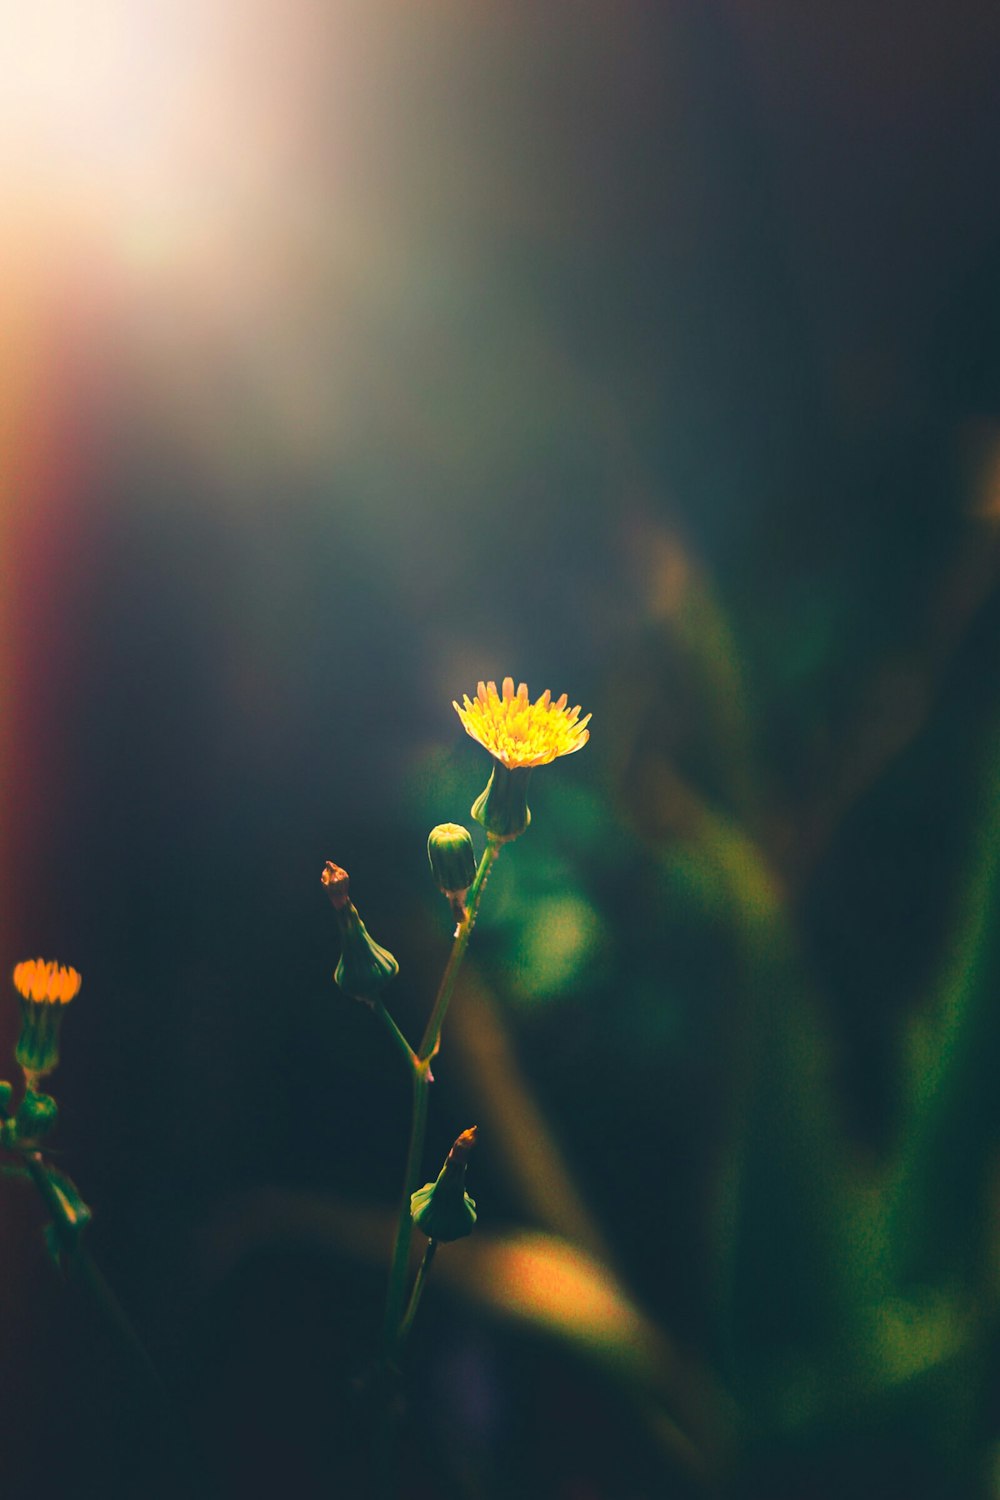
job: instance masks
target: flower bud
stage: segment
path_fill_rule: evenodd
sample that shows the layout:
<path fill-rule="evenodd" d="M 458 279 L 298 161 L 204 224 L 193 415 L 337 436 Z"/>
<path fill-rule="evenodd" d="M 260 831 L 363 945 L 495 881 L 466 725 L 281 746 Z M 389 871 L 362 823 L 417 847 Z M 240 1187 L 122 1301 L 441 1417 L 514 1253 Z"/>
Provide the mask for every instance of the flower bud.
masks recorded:
<path fill-rule="evenodd" d="M 341 934 L 342 954 L 334 975 L 336 984 L 351 996 L 371 1004 L 379 998 L 381 991 L 398 972 L 398 964 L 393 955 L 372 939 L 349 897 L 349 879 L 346 872 L 328 861 L 321 877 L 330 897 Z"/>
<path fill-rule="evenodd" d="M 349 995 L 373 1003 L 382 990 L 399 971 L 399 966 L 391 952 L 377 944 L 370 936 L 353 905 L 349 903 L 344 909 L 341 924 L 343 951 L 335 972 L 335 982 Z"/>
<path fill-rule="evenodd" d="M 432 873 L 438 887 L 449 899 L 456 898 L 461 901 L 472 884 L 475 877 L 476 863 L 471 834 L 463 826 L 452 823 L 444 823 L 433 828 L 428 839 L 428 855 Z"/>
<path fill-rule="evenodd" d="M 0 1081 L 0 1116 L 5 1116 L 9 1114 L 13 1098 L 13 1086 L 7 1081 Z"/>
<path fill-rule="evenodd" d="M 40 1140 L 51 1133 L 57 1123 L 58 1113 L 56 1102 L 50 1095 L 38 1093 L 29 1088 L 26 1092 L 16 1113 L 16 1125 L 17 1135 L 20 1142 Z"/>
<path fill-rule="evenodd" d="M 349 877 L 346 871 L 331 861 L 327 861 L 321 876 L 321 881 L 326 889 L 331 902 L 335 910 L 343 908 L 349 900 Z"/>
<path fill-rule="evenodd" d="M 477 1218 L 475 1201 L 463 1190 L 468 1155 L 475 1143 L 478 1128 L 472 1127 L 462 1133 L 455 1142 L 436 1181 L 425 1185 L 411 1195 L 411 1216 L 414 1224 L 431 1240 L 446 1242 L 455 1240 L 471 1234 Z"/>
<path fill-rule="evenodd" d="M 20 998 L 22 1027 L 14 1054 L 31 1087 L 37 1079 L 52 1071 L 58 1065 L 59 1055 L 58 1044 L 60 1024 L 64 1007 L 78 992 L 82 983 L 80 974 L 72 968 L 61 967 L 53 962 L 30 960 L 18 964 L 14 969 L 13 982 Z"/>
<path fill-rule="evenodd" d="M 530 824 L 531 814 L 526 801 L 528 782 L 532 767 L 509 769 L 496 761 L 489 782 L 472 807 L 471 814 L 486 830 L 490 838 L 496 842 L 510 841 L 522 834 Z"/>

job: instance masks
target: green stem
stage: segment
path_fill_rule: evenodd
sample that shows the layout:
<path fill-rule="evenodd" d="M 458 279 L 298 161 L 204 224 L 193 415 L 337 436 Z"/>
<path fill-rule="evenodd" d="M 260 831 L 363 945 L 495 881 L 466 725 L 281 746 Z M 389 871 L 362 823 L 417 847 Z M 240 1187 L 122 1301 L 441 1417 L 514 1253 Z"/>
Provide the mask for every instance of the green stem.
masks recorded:
<path fill-rule="evenodd" d="M 426 1129 L 429 1084 L 431 1080 L 430 1063 L 439 1050 L 441 1030 L 454 989 L 458 973 L 474 926 L 487 877 L 499 853 L 500 843 L 490 839 L 479 863 L 467 900 L 465 915 L 456 930 L 451 951 L 417 1055 L 410 1052 L 413 1069 L 413 1110 L 402 1194 L 387 1293 L 383 1330 L 383 1349 L 386 1360 L 392 1363 L 401 1344 L 405 1289 L 412 1232 L 410 1197 L 418 1186 Z"/>
<path fill-rule="evenodd" d="M 402 1032 L 382 1002 L 377 1000 L 373 1008 L 388 1030 L 405 1057 L 409 1066 L 414 1069 L 417 1065 L 417 1058 Z"/>
<path fill-rule="evenodd" d="M 402 1314 L 412 1231 L 410 1196 L 417 1187 L 426 1129 L 430 1075 L 428 1063 L 413 1068 L 413 1104 L 411 1126 L 404 1181 L 386 1301 L 383 1335 L 384 1354 L 388 1363 L 394 1359 L 398 1344 L 398 1331 Z"/>
<path fill-rule="evenodd" d="M 87 1248 L 78 1243 L 71 1255 L 70 1264 L 103 1312 L 107 1320 L 115 1329 L 123 1346 L 129 1350 L 136 1365 L 142 1369 L 173 1421 L 172 1403 L 157 1369 L 115 1293 Z"/>
<path fill-rule="evenodd" d="M 408 1336 L 417 1312 L 423 1291 L 438 1245 L 438 1241 L 429 1239 L 415 1280 L 409 1301 L 399 1331 L 399 1343 L 403 1344 Z"/>
<path fill-rule="evenodd" d="M 119 1300 L 80 1238 L 82 1228 L 70 1204 L 52 1178 L 40 1150 L 24 1151 L 22 1159 L 48 1212 L 61 1248 L 66 1253 L 68 1263 L 84 1283 L 125 1346 L 155 1388 L 161 1400 L 167 1400 L 167 1393 L 157 1370 Z"/>
<path fill-rule="evenodd" d="M 490 838 L 479 864 L 468 897 L 465 916 L 456 929 L 453 945 L 417 1055 L 419 1061 L 429 1060 L 435 1056 L 440 1046 L 440 1034 L 458 975 L 476 919 L 483 890 L 488 876 L 501 848 L 501 843 Z"/>
<path fill-rule="evenodd" d="M 20 1159 L 48 1214 L 59 1248 L 65 1253 L 68 1265 L 88 1291 L 156 1395 L 175 1463 L 192 1497 L 206 1494 L 204 1478 L 187 1429 L 178 1419 L 169 1394 L 154 1363 L 115 1293 L 80 1238 L 90 1217 L 79 1215 L 74 1204 L 57 1182 L 41 1150 L 26 1143 L 11 1144 L 8 1149 Z M 8 1106 L 0 1104 L 0 1120 L 9 1121 L 14 1117 Z"/>
<path fill-rule="evenodd" d="M 75 1254 L 79 1249 L 78 1237 L 81 1228 L 71 1207 L 50 1176 L 40 1150 L 21 1152 L 23 1162 L 49 1214 L 61 1248 L 69 1254 Z"/>
<path fill-rule="evenodd" d="M 204 1494 L 203 1478 L 187 1431 L 175 1413 L 173 1403 L 156 1367 L 117 1296 L 81 1239 L 85 1224 L 80 1222 L 72 1204 L 54 1179 L 41 1151 L 27 1148 L 18 1153 L 49 1215 L 60 1249 L 66 1254 L 68 1268 L 88 1291 L 121 1343 L 156 1395 L 172 1450 L 180 1473 L 193 1495 Z"/>

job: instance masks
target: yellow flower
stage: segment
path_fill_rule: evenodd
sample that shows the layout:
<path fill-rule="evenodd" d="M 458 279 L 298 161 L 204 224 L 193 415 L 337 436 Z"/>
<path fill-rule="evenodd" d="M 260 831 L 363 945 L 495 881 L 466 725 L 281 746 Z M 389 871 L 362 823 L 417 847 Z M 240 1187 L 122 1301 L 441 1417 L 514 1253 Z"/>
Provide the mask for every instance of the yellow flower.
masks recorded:
<path fill-rule="evenodd" d="M 20 996 L 27 1001 L 65 1004 L 72 1000 L 80 990 L 82 982 L 81 975 L 74 969 L 38 959 L 20 962 L 13 971 L 13 982 Z"/>
<path fill-rule="evenodd" d="M 464 708 L 453 704 L 467 733 L 508 770 L 525 769 L 549 764 L 557 758 L 578 751 L 589 740 L 590 713 L 580 720 L 580 707 L 567 708 L 568 698 L 565 693 L 554 703 L 547 689 L 534 703 L 530 702 L 526 684 L 521 683 L 515 695 L 513 679 L 506 677 L 500 695 L 494 682 L 479 682 L 476 698 L 472 701 L 464 694 Z"/>
<path fill-rule="evenodd" d="M 529 699 L 527 686 L 522 682 L 515 693 L 512 677 L 503 680 L 502 695 L 497 692 L 495 682 L 479 683 L 475 700 L 464 697 L 464 708 L 453 703 L 466 732 L 488 751 L 495 761 L 489 783 L 472 807 L 472 816 L 485 828 L 491 840 L 505 843 L 523 834 L 532 818 L 526 802 L 527 784 L 533 769 L 580 749 L 589 740 L 589 713 L 581 721 L 579 705 L 569 710 L 565 693 L 554 704 L 548 690 L 533 704 Z"/>
<path fill-rule="evenodd" d="M 64 1006 L 76 996 L 82 984 L 81 975 L 74 969 L 38 959 L 20 962 L 13 971 L 13 981 L 20 998 L 22 1026 L 15 1053 L 16 1060 L 24 1072 L 30 1089 L 35 1089 L 39 1079 L 54 1069 L 59 1061 L 59 1030 Z"/>

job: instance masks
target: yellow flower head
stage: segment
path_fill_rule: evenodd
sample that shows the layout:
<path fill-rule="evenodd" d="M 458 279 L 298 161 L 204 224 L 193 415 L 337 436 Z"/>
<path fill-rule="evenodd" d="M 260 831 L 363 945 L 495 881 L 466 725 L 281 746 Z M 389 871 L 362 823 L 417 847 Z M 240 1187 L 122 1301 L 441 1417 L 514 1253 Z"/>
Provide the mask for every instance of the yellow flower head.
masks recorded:
<path fill-rule="evenodd" d="M 36 1090 L 38 1081 L 55 1068 L 59 1060 L 59 1030 L 65 1005 L 75 997 L 81 986 L 81 975 L 74 969 L 38 959 L 21 962 L 13 970 L 13 982 L 20 998 L 22 1027 L 15 1051 L 16 1060 L 24 1072 L 29 1089 Z"/>
<path fill-rule="evenodd" d="M 500 695 L 494 682 L 479 682 L 476 698 L 472 701 L 464 694 L 464 707 L 453 704 L 466 731 L 508 770 L 525 769 L 548 764 L 557 758 L 580 750 L 589 738 L 590 713 L 580 720 L 580 707 L 567 708 L 568 699 L 565 693 L 554 703 L 547 689 L 533 704 L 529 699 L 527 685 L 521 682 L 515 694 L 513 679 L 506 677 Z"/>
<path fill-rule="evenodd" d="M 72 1000 L 80 990 L 82 982 L 81 975 L 72 967 L 61 967 L 55 962 L 46 962 L 39 959 L 24 961 L 18 964 L 13 971 L 13 982 L 20 996 L 27 1001 L 57 1004 L 65 1004 Z"/>

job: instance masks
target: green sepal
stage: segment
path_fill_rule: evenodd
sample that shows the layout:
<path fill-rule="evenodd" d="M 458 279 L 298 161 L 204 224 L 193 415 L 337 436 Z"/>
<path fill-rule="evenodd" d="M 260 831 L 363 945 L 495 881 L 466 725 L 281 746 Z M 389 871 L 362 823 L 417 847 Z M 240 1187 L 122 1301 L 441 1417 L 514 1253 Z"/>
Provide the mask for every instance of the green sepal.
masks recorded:
<path fill-rule="evenodd" d="M 335 971 L 335 983 L 348 994 L 371 1004 L 380 997 L 381 990 L 399 973 L 399 966 L 393 955 L 371 938 L 354 905 L 349 901 L 335 911 L 342 937 L 342 954 Z"/>
<path fill-rule="evenodd" d="M 489 782 L 472 806 L 471 816 L 481 824 L 492 839 L 498 842 L 510 841 L 525 832 L 531 822 L 531 814 L 526 801 L 528 784 L 532 767 L 509 769 L 495 761 Z"/>
<path fill-rule="evenodd" d="M 436 1182 L 426 1184 L 411 1195 L 411 1215 L 414 1225 L 430 1239 L 443 1242 L 453 1241 L 471 1235 L 477 1219 L 475 1200 L 459 1186 L 459 1194 L 442 1193 L 440 1177 Z"/>
<path fill-rule="evenodd" d="M 42 1140 L 52 1132 L 58 1122 L 58 1110 L 55 1099 L 47 1094 L 38 1093 L 29 1088 L 26 1092 L 18 1109 L 14 1121 L 19 1142 L 33 1142 Z"/>
<path fill-rule="evenodd" d="M 13 1099 L 13 1095 L 14 1091 L 11 1083 L 7 1081 L 0 1081 L 0 1116 L 9 1115 Z"/>
<path fill-rule="evenodd" d="M 59 1032 L 64 1006 L 58 1002 L 35 1001 L 21 997 L 22 1027 L 15 1050 L 16 1061 L 25 1073 L 37 1077 L 42 1076 L 54 1070 L 59 1060 Z"/>
<path fill-rule="evenodd" d="M 414 1224 L 431 1240 L 449 1242 L 471 1234 L 477 1219 L 475 1202 L 464 1189 L 467 1158 L 476 1140 L 476 1127 L 471 1127 L 460 1135 L 449 1152 L 441 1172 L 435 1182 L 426 1184 L 411 1195 L 411 1217 Z"/>

